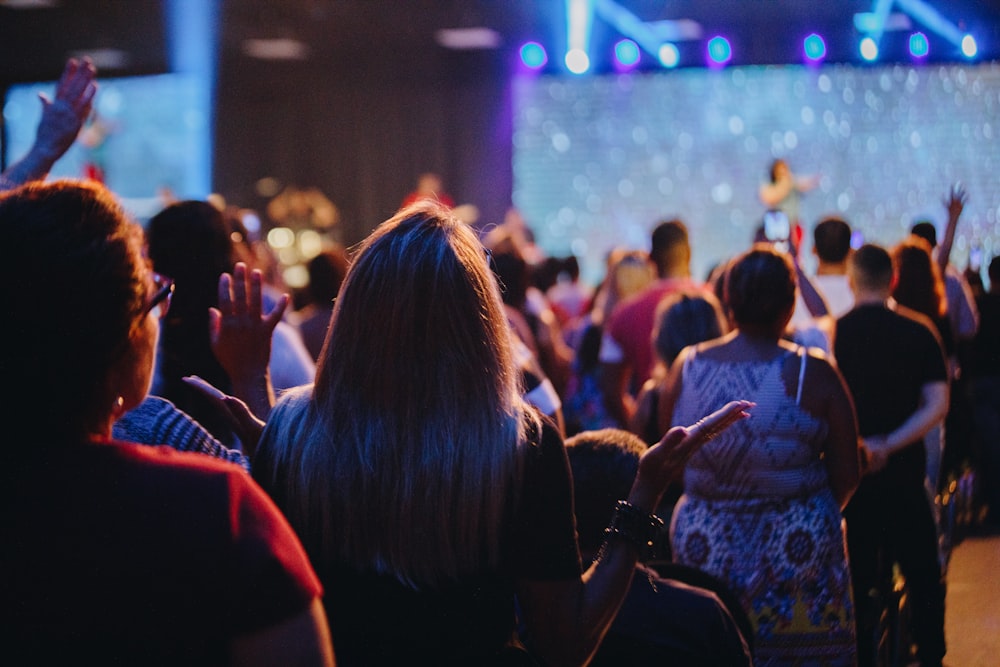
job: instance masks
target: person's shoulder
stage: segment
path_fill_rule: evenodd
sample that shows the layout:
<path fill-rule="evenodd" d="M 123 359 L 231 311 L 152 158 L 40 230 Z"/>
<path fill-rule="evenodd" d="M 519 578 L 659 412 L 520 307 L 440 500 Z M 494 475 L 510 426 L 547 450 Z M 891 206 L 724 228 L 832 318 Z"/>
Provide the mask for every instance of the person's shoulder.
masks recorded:
<path fill-rule="evenodd" d="M 242 478 L 246 476 L 246 471 L 237 464 L 201 453 L 180 451 L 167 445 L 151 445 L 115 440 L 99 445 L 105 448 L 108 456 L 117 460 L 123 466 L 137 470 L 142 470 L 148 475 L 176 476 L 192 479 L 201 478 L 237 476 Z"/>
<path fill-rule="evenodd" d="M 272 422 L 295 419 L 304 416 L 310 405 L 313 394 L 314 384 L 308 384 L 289 388 L 278 395 L 267 420 L 265 430 L 272 426 Z"/>
<path fill-rule="evenodd" d="M 905 326 L 914 331 L 926 330 L 937 339 L 937 327 L 930 318 L 923 314 L 901 305 L 896 304 L 891 312 L 900 320 L 900 326 Z"/>

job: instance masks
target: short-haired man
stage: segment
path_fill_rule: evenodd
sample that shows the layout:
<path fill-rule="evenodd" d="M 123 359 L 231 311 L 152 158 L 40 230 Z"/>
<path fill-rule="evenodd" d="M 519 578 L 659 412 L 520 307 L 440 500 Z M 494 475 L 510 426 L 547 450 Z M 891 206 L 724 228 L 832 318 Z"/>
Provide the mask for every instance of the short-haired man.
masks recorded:
<path fill-rule="evenodd" d="M 658 280 L 638 294 L 618 305 L 604 327 L 599 358 L 601 365 L 601 386 L 605 407 L 622 428 L 628 424 L 634 409 L 633 398 L 646 380 L 651 376 L 655 361 L 651 341 L 656 309 L 662 298 L 679 290 L 697 287 L 691 278 L 690 266 L 691 254 L 687 228 L 681 220 L 673 219 L 658 224 L 652 231 L 650 257 L 656 268 Z"/>
<path fill-rule="evenodd" d="M 925 462 L 924 435 L 943 418 L 948 408 L 949 392 L 947 368 L 940 340 L 929 319 L 896 305 L 890 298 L 894 277 L 892 261 L 886 249 L 868 244 L 855 251 L 849 263 L 849 278 L 857 305 L 836 323 L 835 357 L 856 403 L 860 434 L 870 457 L 869 469 L 845 511 L 858 631 L 860 667 L 874 664 L 874 630 L 879 609 L 868 593 L 883 581 L 886 567 L 897 561 L 906 580 L 912 605 L 912 627 L 921 665 L 940 665 L 945 652 L 944 625 L 944 593 L 934 517 L 924 488 Z"/>
<path fill-rule="evenodd" d="M 848 269 L 848 261 L 851 251 L 852 230 L 847 222 L 837 217 L 828 217 L 818 222 L 814 229 L 813 236 L 814 240 L 813 251 L 818 261 L 814 283 L 825 299 L 833 317 L 838 318 L 847 313 L 854 306 L 854 295 L 850 288 L 847 275 Z"/>

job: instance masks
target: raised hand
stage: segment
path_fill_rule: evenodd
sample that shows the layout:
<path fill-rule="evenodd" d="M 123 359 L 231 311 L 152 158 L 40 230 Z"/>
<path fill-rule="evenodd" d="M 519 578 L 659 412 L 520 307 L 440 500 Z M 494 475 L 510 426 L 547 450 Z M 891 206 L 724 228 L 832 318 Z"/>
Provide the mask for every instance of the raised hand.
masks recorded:
<path fill-rule="evenodd" d="M 28 152 L 0 175 L 0 191 L 32 181 L 44 179 L 54 164 L 75 141 L 85 120 L 89 116 L 97 87 L 95 80 L 96 70 L 89 60 L 69 59 L 58 84 L 54 101 L 41 94 L 42 116 L 37 129 L 35 140 Z"/>
<path fill-rule="evenodd" d="M 54 101 L 43 94 L 39 95 L 43 106 L 42 117 L 37 130 L 35 145 L 37 149 L 56 159 L 64 154 L 76 139 L 84 123 L 90 114 L 97 88 L 95 67 L 89 59 L 78 60 L 72 57 L 66 65 L 57 86 Z"/>
<path fill-rule="evenodd" d="M 961 214 L 967 201 L 967 192 L 961 184 L 955 183 L 951 188 L 948 194 L 944 199 L 943 202 L 948 212 L 949 220 L 957 220 Z"/>
<path fill-rule="evenodd" d="M 215 356 L 232 381 L 235 395 L 246 401 L 257 417 L 265 417 L 273 404 L 274 396 L 268 371 L 273 331 L 281 319 L 290 300 L 285 294 L 270 313 L 263 313 L 262 275 L 259 270 L 248 271 L 245 264 L 237 262 L 232 275 L 224 274 L 220 277 L 218 289 L 218 308 L 212 308 L 209 313 L 210 341 Z"/>
<path fill-rule="evenodd" d="M 656 506 L 666 486 L 680 475 L 691 456 L 703 445 L 742 419 L 749 417 L 749 411 L 755 404 L 748 401 L 733 401 L 688 427 L 674 427 L 667 431 L 659 443 L 645 451 L 640 459 L 639 470 L 630 498 L 633 503 L 650 511 Z"/>

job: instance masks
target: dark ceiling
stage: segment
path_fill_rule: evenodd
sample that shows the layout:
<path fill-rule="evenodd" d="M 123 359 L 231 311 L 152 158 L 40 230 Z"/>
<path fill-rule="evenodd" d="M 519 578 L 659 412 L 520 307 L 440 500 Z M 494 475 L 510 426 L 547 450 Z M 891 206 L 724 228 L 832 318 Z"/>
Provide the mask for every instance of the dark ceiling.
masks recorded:
<path fill-rule="evenodd" d="M 434 40 L 439 29 L 486 27 L 496 32 L 501 42 L 494 51 L 510 55 L 524 40 L 535 39 L 556 52 L 565 48 L 565 0 L 204 0 L 217 6 L 222 63 L 247 57 L 248 40 L 297 40 L 304 65 L 326 69 L 360 66 L 373 61 L 440 62 L 434 53 L 446 50 Z M 0 84 L 52 79 L 57 76 L 68 54 L 100 50 L 102 73 L 108 76 L 166 72 L 170 69 L 168 50 L 172 27 L 167 18 L 174 0 L 0 0 Z M 853 24 L 854 13 L 872 11 L 875 0 L 594 0 L 598 4 L 622 9 L 644 22 L 690 18 L 700 26 L 704 37 L 724 33 L 733 44 L 733 64 L 799 62 L 801 37 L 815 30 L 826 37 L 830 61 L 855 60 L 859 35 Z M 1000 59 L 1000 0 L 896 0 L 891 4 L 895 19 L 910 23 L 909 29 L 888 32 L 882 41 L 885 59 L 906 58 L 904 44 L 910 32 L 922 29 L 930 38 L 932 59 L 955 59 L 956 49 L 937 36 L 919 10 L 926 7 L 959 29 L 977 35 L 981 59 Z M 604 56 L 622 33 L 599 17 L 594 22 L 591 47 L 595 69 L 608 66 Z M 704 39 L 680 43 L 683 64 L 699 66 L 704 62 Z"/>

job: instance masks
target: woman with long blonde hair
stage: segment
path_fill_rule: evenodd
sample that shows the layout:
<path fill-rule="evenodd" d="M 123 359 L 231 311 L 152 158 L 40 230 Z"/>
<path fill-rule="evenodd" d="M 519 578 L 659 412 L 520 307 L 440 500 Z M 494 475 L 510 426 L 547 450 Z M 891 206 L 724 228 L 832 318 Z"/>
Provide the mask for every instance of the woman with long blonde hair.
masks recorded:
<path fill-rule="evenodd" d="M 341 664 L 510 664 L 508 658 L 529 659 L 522 642 L 547 664 L 586 664 L 620 606 L 654 509 L 670 475 L 706 438 L 745 414 L 747 403 L 735 403 L 695 429 L 673 429 L 663 438 L 678 447 L 650 448 L 600 561 L 583 573 L 574 529 L 572 489 L 565 451 L 557 429 L 524 402 L 499 290 L 483 249 L 472 230 L 434 202 L 418 202 L 379 226 L 360 246 L 343 285 L 319 363 L 316 384 L 284 395 L 271 413 L 253 463 L 254 477 L 268 490 L 299 533 L 326 589 L 325 601 Z M 513 640 L 519 620 L 523 631 Z"/>

